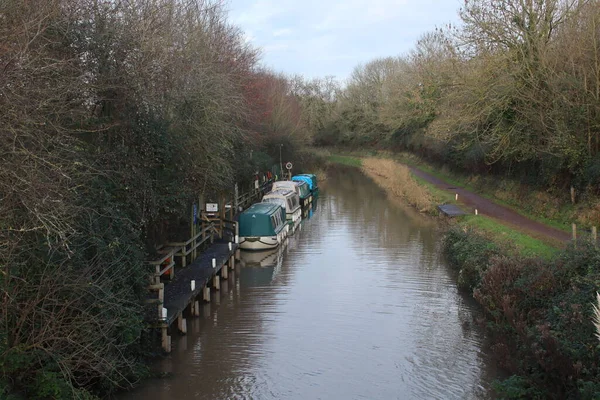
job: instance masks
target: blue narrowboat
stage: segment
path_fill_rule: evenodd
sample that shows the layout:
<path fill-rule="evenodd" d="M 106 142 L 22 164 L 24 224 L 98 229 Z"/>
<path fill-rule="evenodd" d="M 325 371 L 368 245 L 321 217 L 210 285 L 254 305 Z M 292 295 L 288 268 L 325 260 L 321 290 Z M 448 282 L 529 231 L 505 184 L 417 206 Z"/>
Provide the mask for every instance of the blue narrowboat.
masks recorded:
<path fill-rule="evenodd" d="M 308 185 L 310 190 L 313 195 L 318 191 L 317 177 L 313 174 L 300 174 L 302 175 L 297 175 L 292 177 L 292 181 L 301 182 L 306 182 Z"/>

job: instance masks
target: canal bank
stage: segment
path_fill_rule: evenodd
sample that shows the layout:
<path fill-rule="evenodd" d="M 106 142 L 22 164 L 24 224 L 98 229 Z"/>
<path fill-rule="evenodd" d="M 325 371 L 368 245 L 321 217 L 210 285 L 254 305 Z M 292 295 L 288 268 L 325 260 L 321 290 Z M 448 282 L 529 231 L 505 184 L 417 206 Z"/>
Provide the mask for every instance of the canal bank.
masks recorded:
<path fill-rule="evenodd" d="M 360 168 L 387 192 L 392 201 L 408 204 L 425 214 L 436 216 L 440 215 L 440 205 L 449 205 L 457 209 L 463 217 L 446 221 L 455 223 L 465 229 L 476 230 L 483 233 L 492 240 L 515 250 L 523 255 L 550 258 L 557 254 L 559 248 L 564 246 L 569 236 L 555 229 L 532 220 L 516 212 L 468 190 L 445 183 L 438 178 L 432 175 L 390 159 L 369 157 L 361 158 L 346 156 L 330 156 L 329 161 L 335 164 L 349 165 Z"/>
<path fill-rule="evenodd" d="M 491 338 L 491 346 L 496 362 L 509 375 L 495 384 L 495 391 L 501 398 L 586 399 L 600 399 L 600 374 L 597 361 L 598 355 L 597 336 L 600 332 L 600 301 L 597 297 L 597 291 L 600 286 L 600 253 L 596 242 L 584 236 L 568 244 L 564 250 L 539 245 L 539 241 L 517 231 L 502 231 L 498 225 L 481 216 L 462 216 L 448 228 L 444 236 L 443 250 L 449 263 L 458 273 L 458 285 L 481 305 L 485 314 L 487 331 Z M 435 197 L 436 189 L 419 181 Z M 376 171 L 376 182 L 384 175 Z M 374 173 L 372 168 L 367 173 Z"/>
<path fill-rule="evenodd" d="M 303 221 L 302 227 L 280 252 L 261 259 L 249 259 L 243 254 L 230 279 L 201 311 L 202 317 L 189 323 L 187 336 L 174 339 L 172 353 L 154 367 L 171 377 L 148 382 L 134 392 L 122 395 L 122 399 L 223 398 L 402 398 L 486 398 L 496 372 L 485 347 L 485 336 L 475 321 L 482 317 L 473 301 L 457 291 L 455 274 L 441 258 L 441 235 L 434 221 L 391 203 L 382 190 L 357 170 L 333 168 L 311 218 Z"/>

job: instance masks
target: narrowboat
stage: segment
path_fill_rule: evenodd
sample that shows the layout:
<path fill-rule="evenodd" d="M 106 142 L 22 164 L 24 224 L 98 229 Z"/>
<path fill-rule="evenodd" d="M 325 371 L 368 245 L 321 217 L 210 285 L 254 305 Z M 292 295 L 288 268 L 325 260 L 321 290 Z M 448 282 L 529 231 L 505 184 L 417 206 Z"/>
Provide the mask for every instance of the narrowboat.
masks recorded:
<path fill-rule="evenodd" d="M 315 174 L 302 174 L 302 176 L 305 176 L 310 178 L 313 184 L 313 188 L 312 190 L 313 192 L 317 192 L 319 190 L 318 186 L 317 177 Z"/>
<path fill-rule="evenodd" d="M 302 213 L 299 196 L 295 191 L 289 190 L 274 190 L 268 193 L 264 196 L 262 201 L 265 203 L 273 203 L 279 205 L 285 209 L 286 219 L 292 230 L 294 230 L 300 222 Z"/>
<path fill-rule="evenodd" d="M 247 250 L 263 250 L 275 248 L 286 239 L 289 228 L 286 223 L 285 211 L 279 204 L 265 203 L 256 203 L 239 215 L 239 234 L 240 248 Z"/>
<path fill-rule="evenodd" d="M 294 181 L 298 182 L 302 181 L 307 183 L 311 192 L 311 194 L 315 195 L 318 190 L 317 180 L 316 175 L 312 174 L 300 174 L 302 175 L 297 175 L 292 177 L 292 181 Z"/>
<path fill-rule="evenodd" d="M 303 181 L 278 181 L 273 183 L 272 190 L 277 190 L 281 189 L 288 190 L 294 190 L 298 194 L 300 201 L 301 207 L 306 207 L 312 200 L 312 196 L 309 187 L 307 183 Z"/>

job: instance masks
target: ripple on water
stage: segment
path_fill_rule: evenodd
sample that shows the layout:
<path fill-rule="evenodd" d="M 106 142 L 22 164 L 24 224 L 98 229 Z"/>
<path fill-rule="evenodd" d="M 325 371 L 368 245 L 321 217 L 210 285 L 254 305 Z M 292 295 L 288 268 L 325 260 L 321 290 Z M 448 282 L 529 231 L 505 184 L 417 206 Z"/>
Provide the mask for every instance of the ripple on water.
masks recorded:
<path fill-rule="evenodd" d="M 172 378 L 148 383 L 123 398 L 166 399 L 453 399 L 485 398 L 493 375 L 483 343 L 484 337 L 473 322 L 478 312 L 456 289 L 453 275 L 440 257 L 439 233 L 431 222 L 392 206 L 373 183 L 357 171 L 349 170 L 330 177 L 313 216 L 289 241 L 287 247 L 269 256 L 270 264 L 239 266 L 228 289 L 204 309 L 204 317 L 193 321 L 188 337 L 178 338 L 174 353 L 157 367 L 174 372 Z"/>

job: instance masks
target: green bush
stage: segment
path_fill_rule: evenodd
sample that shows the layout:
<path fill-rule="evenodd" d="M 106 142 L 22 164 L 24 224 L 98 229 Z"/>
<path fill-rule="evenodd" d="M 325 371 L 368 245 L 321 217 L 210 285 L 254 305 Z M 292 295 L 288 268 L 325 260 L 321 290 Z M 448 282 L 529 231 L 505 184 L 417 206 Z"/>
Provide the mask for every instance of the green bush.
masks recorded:
<path fill-rule="evenodd" d="M 460 288 L 472 292 L 478 285 L 481 280 L 482 275 L 486 270 L 491 258 L 500 254 L 500 249 L 494 243 L 484 236 L 477 234 L 471 229 L 466 229 L 456 226 L 450 229 L 446 234 L 444 240 L 444 252 L 449 265 L 459 271 L 458 280 L 458 284 Z"/>

